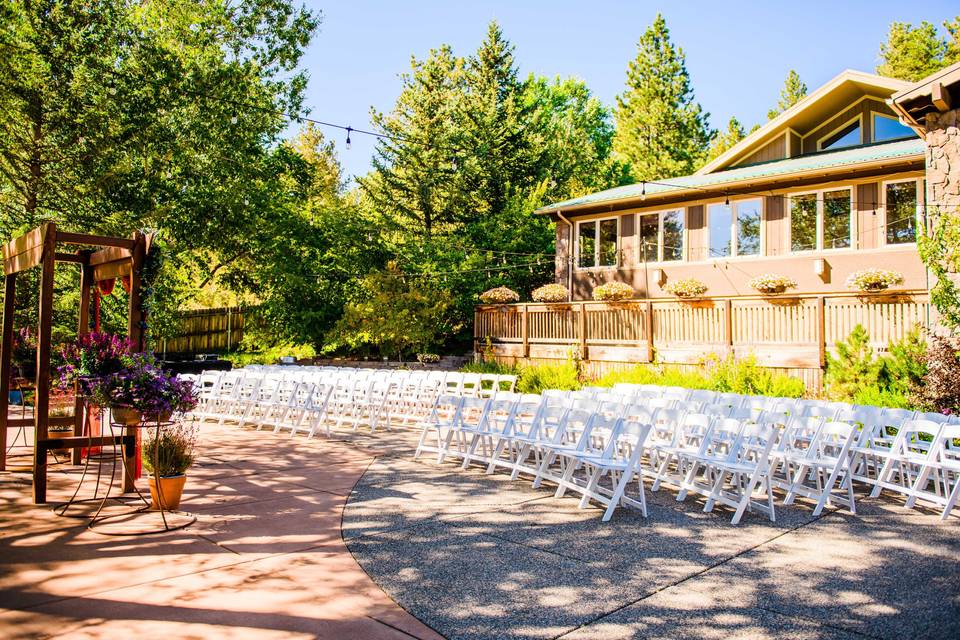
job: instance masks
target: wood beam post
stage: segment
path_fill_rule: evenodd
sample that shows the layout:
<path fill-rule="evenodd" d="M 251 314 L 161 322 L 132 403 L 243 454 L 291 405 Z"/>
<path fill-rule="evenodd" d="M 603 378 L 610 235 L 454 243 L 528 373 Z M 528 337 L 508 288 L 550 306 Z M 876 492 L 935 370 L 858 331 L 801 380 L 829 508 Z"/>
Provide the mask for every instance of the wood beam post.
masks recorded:
<path fill-rule="evenodd" d="M 15 309 L 16 274 L 5 275 L 5 288 L 2 327 L 2 346 L 0 346 L 0 471 L 6 470 L 7 434 L 8 425 L 9 395 L 11 373 L 14 317 Z"/>
<path fill-rule="evenodd" d="M 724 338 L 728 351 L 729 356 L 733 354 L 733 325 L 732 300 L 726 299 L 724 302 Z"/>
<path fill-rule="evenodd" d="M 144 351 L 144 333 L 142 325 L 143 317 L 142 309 L 141 282 L 142 270 L 145 259 L 145 236 L 137 230 L 132 237 L 134 242 L 130 257 L 131 263 L 128 321 L 128 336 L 131 343 L 131 350 L 135 352 Z M 123 469 L 123 493 L 134 492 L 136 475 L 127 471 L 136 468 L 136 447 L 125 447 L 123 449 L 124 462 Z M 124 427 L 125 435 L 137 437 L 138 431 L 135 427 Z"/>
<path fill-rule="evenodd" d="M 39 304 L 37 363 L 34 415 L 35 435 L 33 493 L 34 504 L 46 503 L 47 467 L 47 450 L 39 444 L 48 440 L 51 341 L 56 237 L 56 227 L 54 223 L 46 223 L 42 256 Z"/>
<path fill-rule="evenodd" d="M 647 347 L 647 362 L 653 362 L 655 358 L 654 337 L 654 322 L 653 305 L 652 301 L 648 299 L 645 306 L 645 328 Z"/>
<path fill-rule="evenodd" d="M 580 356 L 581 360 L 588 360 L 587 345 L 587 334 L 586 311 L 585 303 L 581 302 L 579 303 L 578 326 L 578 336 Z"/>
<path fill-rule="evenodd" d="M 826 365 L 826 352 L 825 317 L 825 299 L 822 295 L 816 297 L 816 320 L 819 361 L 819 366 L 822 372 Z"/>
<path fill-rule="evenodd" d="M 89 333 L 89 314 L 93 269 L 85 263 L 81 268 L 80 291 L 80 306 L 78 316 L 78 324 L 77 333 L 78 337 Z M 75 399 L 73 436 L 83 436 L 83 427 L 85 416 L 85 406 L 79 390 L 79 383 L 74 383 Z M 72 463 L 78 465 L 82 463 L 82 450 L 78 448 L 72 450 Z"/>

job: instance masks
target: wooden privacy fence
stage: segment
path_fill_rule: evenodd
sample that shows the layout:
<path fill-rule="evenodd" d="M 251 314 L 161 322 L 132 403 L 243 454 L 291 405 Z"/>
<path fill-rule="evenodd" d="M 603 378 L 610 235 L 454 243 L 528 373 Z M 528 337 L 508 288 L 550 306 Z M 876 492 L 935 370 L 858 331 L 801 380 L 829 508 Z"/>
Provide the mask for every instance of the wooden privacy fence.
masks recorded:
<path fill-rule="evenodd" d="M 237 348 L 244 335 L 244 328 L 247 321 L 245 309 L 240 307 L 230 307 L 185 311 L 179 314 L 177 323 L 178 327 L 175 335 L 161 340 L 159 347 L 163 354 L 190 355 L 230 351 Z"/>
<path fill-rule="evenodd" d="M 890 341 L 900 339 L 916 325 L 928 326 L 933 312 L 926 291 L 907 291 L 882 294 L 839 294 L 827 296 L 802 295 L 769 297 L 756 296 L 705 298 L 694 300 L 661 299 L 617 302 L 577 302 L 550 304 L 481 305 L 476 308 L 474 330 L 475 351 L 490 350 L 495 358 L 504 362 L 561 360 L 577 351 L 589 373 L 596 374 L 631 363 L 657 362 L 694 366 L 708 354 L 745 356 L 752 353 L 760 364 L 803 378 L 810 387 L 819 386 L 827 352 L 840 340 L 845 339 L 857 324 L 863 325 L 870 335 L 872 346 L 878 351 L 885 351 Z"/>

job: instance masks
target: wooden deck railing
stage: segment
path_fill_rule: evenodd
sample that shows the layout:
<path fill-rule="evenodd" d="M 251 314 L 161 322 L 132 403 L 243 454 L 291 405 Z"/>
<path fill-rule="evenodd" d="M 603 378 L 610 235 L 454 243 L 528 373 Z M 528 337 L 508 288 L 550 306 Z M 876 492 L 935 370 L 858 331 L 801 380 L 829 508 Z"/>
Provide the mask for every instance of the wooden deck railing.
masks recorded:
<path fill-rule="evenodd" d="M 656 360 L 663 363 L 696 364 L 708 353 L 745 355 L 752 352 L 764 366 L 792 370 L 811 382 L 818 379 L 827 353 L 838 341 L 846 338 L 858 323 L 866 327 L 875 350 L 884 351 L 890 341 L 900 339 L 917 324 L 927 326 L 933 314 L 926 291 L 904 291 L 880 294 L 791 295 L 772 298 L 759 296 L 705 298 L 688 301 L 672 299 L 637 300 L 616 303 L 584 302 L 545 304 L 484 305 L 476 307 L 474 328 L 475 350 L 482 351 L 489 340 L 491 353 L 499 359 L 551 360 L 568 358 L 575 348 L 585 363 L 641 363 Z"/>

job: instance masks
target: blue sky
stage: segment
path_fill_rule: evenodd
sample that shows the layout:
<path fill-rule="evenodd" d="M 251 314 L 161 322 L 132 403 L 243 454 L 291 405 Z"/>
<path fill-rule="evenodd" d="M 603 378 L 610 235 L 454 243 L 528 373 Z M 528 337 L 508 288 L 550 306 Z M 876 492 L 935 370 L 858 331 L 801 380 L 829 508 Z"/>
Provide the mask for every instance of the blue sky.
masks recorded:
<path fill-rule="evenodd" d="M 307 1 L 308 6 L 323 11 L 324 21 L 302 64 L 311 74 L 306 101 L 313 118 L 368 129 L 370 107 L 389 111 L 400 89 L 399 75 L 409 68 L 410 56 L 425 57 L 430 49 L 447 42 L 458 55 L 468 55 L 479 46 L 491 18 L 499 21 L 514 50 L 521 73 L 580 77 L 602 101 L 609 105 L 623 88 L 627 63 L 635 56 L 637 40 L 659 10 L 664 14 L 674 42 L 684 49 L 697 99 L 710 114 L 710 123 L 719 129 L 734 115 L 748 128 L 766 119 L 766 111 L 774 105 L 788 69 L 795 68 L 812 91 L 847 67 L 872 72 L 877 63 L 879 44 L 892 20 L 939 23 L 960 12 L 955 1 L 894 2 L 885 0 L 859 1 L 742 2 L 689 0 L 672 2 L 531 0 L 458 2 L 454 0 L 356 0 L 329 2 Z M 324 133 L 336 141 L 347 176 L 366 174 L 375 143 L 368 136 L 354 135 L 351 151 L 344 150 L 344 132 L 326 129 Z"/>

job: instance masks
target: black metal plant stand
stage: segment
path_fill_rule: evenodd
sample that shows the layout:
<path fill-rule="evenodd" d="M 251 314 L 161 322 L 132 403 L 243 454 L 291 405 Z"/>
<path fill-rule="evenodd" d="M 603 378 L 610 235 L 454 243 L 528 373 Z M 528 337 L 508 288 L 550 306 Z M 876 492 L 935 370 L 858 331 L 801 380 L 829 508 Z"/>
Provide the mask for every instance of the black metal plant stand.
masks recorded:
<path fill-rule="evenodd" d="M 154 446 L 154 480 L 157 493 L 156 499 L 157 509 L 153 509 L 151 503 L 134 484 L 135 499 L 133 508 L 118 512 L 103 514 L 103 510 L 109 500 L 127 503 L 122 495 L 110 495 L 116 474 L 117 458 L 126 466 L 127 457 L 121 455 L 115 440 L 112 446 L 112 455 L 92 454 L 88 452 L 81 477 L 70 500 L 54 507 L 54 512 L 59 516 L 90 519 L 86 527 L 102 535 L 117 536 L 128 536 L 158 534 L 182 529 L 195 522 L 197 515 L 179 510 L 167 509 L 163 498 L 159 473 L 159 446 Z M 145 529 L 126 530 L 104 529 L 102 523 L 123 518 L 138 520 L 143 517 L 152 517 L 158 512 L 163 526 Z M 169 420 L 141 420 L 136 426 L 114 422 L 111 411 L 109 426 L 112 436 L 131 426 L 141 429 L 155 428 L 158 440 L 164 428 L 176 423 Z M 93 497 L 82 499 L 77 498 L 89 472 L 92 459 L 97 461 L 97 473 Z M 93 515 L 71 515 L 67 513 L 72 506 L 86 503 L 99 503 Z M 104 462 L 112 461 L 110 475 L 104 482 Z M 101 481 L 105 486 L 103 497 L 98 497 Z M 124 467 L 124 473 L 133 474 L 136 470 Z M 87 425 L 88 438 L 92 438 L 91 431 Z M 137 498 L 141 504 L 137 506 Z"/>

